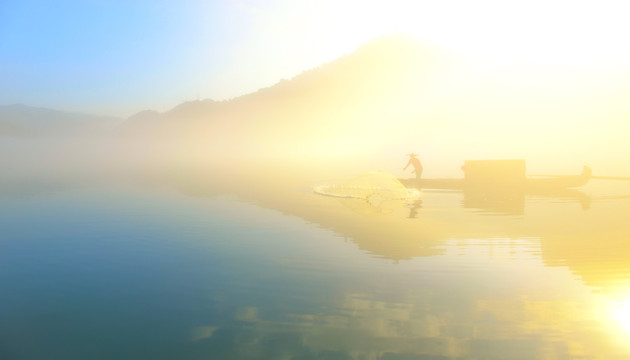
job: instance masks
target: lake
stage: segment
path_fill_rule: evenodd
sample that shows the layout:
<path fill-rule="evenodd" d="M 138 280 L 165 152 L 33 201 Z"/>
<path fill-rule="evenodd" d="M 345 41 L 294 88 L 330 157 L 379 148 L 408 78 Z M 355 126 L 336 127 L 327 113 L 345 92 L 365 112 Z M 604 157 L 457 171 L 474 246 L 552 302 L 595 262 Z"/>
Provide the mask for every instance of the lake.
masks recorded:
<path fill-rule="evenodd" d="M 203 180 L 178 179 L 165 183 L 64 185 L 45 183 L 4 186 L 0 199 L 0 359 L 577 359 L 630 359 L 630 183 L 594 180 L 579 190 L 548 194 L 520 194 L 507 196 L 424 190 L 418 200 L 372 203 L 320 196 L 312 192 L 313 183 L 302 181 L 266 192 L 264 182 L 249 186 L 207 186 Z"/>

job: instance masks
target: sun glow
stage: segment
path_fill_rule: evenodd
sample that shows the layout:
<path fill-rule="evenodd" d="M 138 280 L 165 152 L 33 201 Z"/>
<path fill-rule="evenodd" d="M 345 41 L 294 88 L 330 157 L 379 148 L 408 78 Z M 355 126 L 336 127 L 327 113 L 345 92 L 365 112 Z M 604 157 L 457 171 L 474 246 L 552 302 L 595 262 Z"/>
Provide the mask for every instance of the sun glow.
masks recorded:
<path fill-rule="evenodd" d="M 609 1 L 600 2 L 548 1 L 513 1 L 507 2 L 498 0 L 464 1 L 424 1 L 400 0 L 367 2 L 358 0 L 334 1 L 327 0 L 318 2 L 294 2 L 290 7 L 305 15 L 299 23 L 274 16 L 272 20 L 276 23 L 290 22 L 292 33 L 283 35 L 307 40 L 311 46 L 332 51 L 351 51 L 354 46 L 376 36 L 394 32 L 414 35 L 423 40 L 473 57 L 495 62 L 524 61 L 570 64 L 582 66 L 599 66 L 622 63 L 630 58 L 630 48 L 624 46 L 630 27 L 625 15 L 630 9 L 630 3 Z"/>
<path fill-rule="evenodd" d="M 613 312 L 615 320 L 620 324 L 627 334 L 626 335 L 630 336 L 630 301 L 620 303 L 613 307 Z"/>
<path fill-rule="evenodd" d="M 624 34 L 627 34 L 628 26 L 622 14 L 627 13 L 628 5 L 609 3 L 584 3 L 561 1 L 538 1 L 516 2 L 492 1 L 478 1 L 445 5 L 434 5 L 429 11 L 441 15 L 420 21 L 413 21 L 413 12 L 408 13 L 405 23 L 408 30 L 416 35 L 474 55 L 483 57 L 487 60 L 504 61 L 532 61 L 595 66 L 619 62 L 630 57 L 630 51 L 624 44 Z"/>

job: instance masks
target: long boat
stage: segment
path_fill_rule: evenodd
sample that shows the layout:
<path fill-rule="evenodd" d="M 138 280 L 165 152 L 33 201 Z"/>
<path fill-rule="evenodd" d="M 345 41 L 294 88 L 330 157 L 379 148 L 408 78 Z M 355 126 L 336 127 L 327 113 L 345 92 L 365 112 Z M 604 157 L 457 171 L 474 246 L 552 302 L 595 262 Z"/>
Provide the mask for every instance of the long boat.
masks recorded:
<path fill-rule="evenodd" d="M 525 160 L 468 160 L 463 167 L 465 174 L 465 178 L 421 179 L 397 179 L 407 187 L 427 189 L 446 189 L 477 190 L 481 189 L 494 190 L 512 190 L 532 192 L 540 192 L 579 187 L 584 185 L 591 179 L 592 171 L 590 167 L 584 166 L 582 173 L 578 175 L 561 175 L 538 178 L 525 177 Z"/>

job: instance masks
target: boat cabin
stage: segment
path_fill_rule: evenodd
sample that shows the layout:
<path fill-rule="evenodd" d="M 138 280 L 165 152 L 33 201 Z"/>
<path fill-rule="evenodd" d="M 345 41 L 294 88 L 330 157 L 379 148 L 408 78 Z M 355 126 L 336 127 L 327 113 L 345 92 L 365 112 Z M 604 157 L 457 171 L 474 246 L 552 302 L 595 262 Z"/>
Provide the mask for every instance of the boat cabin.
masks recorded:
<path fill-rule="evenodd" d="M 465 179 L 466 183 L 473 185 L 481 185 L 485 186 L 500 185 L 515 185 L 522 184 L 526 179 L 526 164 L 524 159 L 508 159 L 504 160 L 466 160 L 464 165 Z"/>

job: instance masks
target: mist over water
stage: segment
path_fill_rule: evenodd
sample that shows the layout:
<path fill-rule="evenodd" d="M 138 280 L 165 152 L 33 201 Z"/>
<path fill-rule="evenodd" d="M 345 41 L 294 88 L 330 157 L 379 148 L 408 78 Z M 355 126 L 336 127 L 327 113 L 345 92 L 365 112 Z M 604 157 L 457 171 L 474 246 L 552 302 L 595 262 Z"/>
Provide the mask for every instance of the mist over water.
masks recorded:
<path fill-rule="evenodd" d="M 425 164 L 425 177 L 462 177 L 460 166 L 469 159 L 525 159 L 531 174 L 571 174 L 579 172 L 583 165 L 589 165 L 597 176 L 628 176 L 628 146 L 624 136 L 628 129 L 627 84 L 630 80 L 630 70 L 622 67 L 577 67 L 524 63 L 489 64 L 470 62 L 454 54 L 405 36 L 385 36 L 363 45 L 350 54 L 259 91 L 224 101 L 201 100 L 185 102 L 166 112 L 143 111 L 125 120 L 59 112 L 16 105 L 5 107 L 0 112 L 0 143 L 7 150 L 2 162 L 16 170 L 84 173 L 152 168 L 157 169 L 186 166 L 202 169 L 218 165 L 226 170 L 285 163 L 288 167 L 299 166 L 299 172 L 319 173 L 329 167 L 336 172 L 346 168 L 349 176 L 373 170 L 385 170 L 398 177 L 405 176 L 400 170 L 408 152 L 417 152 Z"/>
<path fill-rule="evenodd" d="M 630 181 L 593 178 L 580 187 L 460 186 L 466 174 L 461 167 L 466 160 L 525 159 L 527 175 L 578 175 L 587 164 L 596 176 L 630 177 L 627 116 L 627 71 L 544 67 L 537 65 L 484 68 L 407 39 L 385 37 L 332 62 L 260 91 L 227 101 L 190 101 L 164 113 L 142 112 L 122 121 L 111 119 L 95 127 L 72 124 L 53 132 L 35 122 L 13 122 L 1 117 L 0 153 L 0 357 L 63 359 L 103 358 L 340 359 L 518 359 L 627 358 L 630 335 L 630 230 L 625 216 L 630 210 Z M 422 179 L 436 181 L 441 187 L 420 186 L 406 165 L 410 151 L 418 154 L 424 168 Z M 362 192 L 343 197 L 320 196 L 313 189 L 340 189 L 346 184 Z M 382 188 L 395 185 L 396 196 L 387 197 Z M 374 170 L 384 170 L 381 177 L 360 176 Z M 409 188 L 415 196 L 399 196 Z"/>

